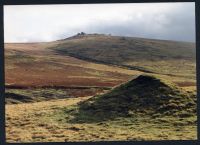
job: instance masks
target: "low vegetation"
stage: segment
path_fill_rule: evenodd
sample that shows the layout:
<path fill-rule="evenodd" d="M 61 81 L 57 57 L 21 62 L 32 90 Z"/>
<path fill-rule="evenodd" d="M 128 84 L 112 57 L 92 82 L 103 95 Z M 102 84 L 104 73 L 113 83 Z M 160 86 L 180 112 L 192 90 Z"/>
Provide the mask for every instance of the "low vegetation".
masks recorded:
<path fill-rule="evenodd" d="M 36 103 L 13 105 L 7 105 L 6 111 L 7 141 L 10 142 L 36 142 L 51 141 L 55 142 L 66 141 L 99 141 L 146 140 L 174 140 L 197 139 L 197 127 L 196 104 L 196 98 L 194 94 L 189 94 L 172 83 L 157 77 L 142 75 L 134 79 L 129 81 L 116 87 L 104 94 L 93 97 L 71 98 L 60 100 Z M 22 110 L 29 108 L 28 112 Z M 14 113 L 17 108 L 17 114 Z M 23 128 L 26 128 L 26 134 L 25 132 Z"/>

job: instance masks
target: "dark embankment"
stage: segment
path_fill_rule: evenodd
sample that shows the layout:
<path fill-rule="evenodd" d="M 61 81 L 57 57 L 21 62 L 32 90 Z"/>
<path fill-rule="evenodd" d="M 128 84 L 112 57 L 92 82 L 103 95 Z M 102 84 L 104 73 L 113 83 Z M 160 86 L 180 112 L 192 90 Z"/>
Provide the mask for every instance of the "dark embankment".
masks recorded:
<path fill-rule="evenodd" d="M 60 99 L 72 98 L 77 97 L 94 96 L 94 95 L 108 91 L 109 88 L 87 87 L 35 87 L 29 88 L 31 87 L 15 86 L 9 86 L 11 87 L 6 87 L 5 98 L 6 105 L 7 104 L 12 104 L 27 103 L 31 103 L 36 102 L 53 100 Z"/>
<path fill-rule="evenodd" d="M 6 89 L 5 96 L 5 100 L 6 104 L 12 104 L 27 103 L 31 103 L 35 102 L 46 101 L 56 99 L 62 99 L 71 97 L 67 91 L 59 89 L 45 89 L 39 88 L 41 89 Z"/>

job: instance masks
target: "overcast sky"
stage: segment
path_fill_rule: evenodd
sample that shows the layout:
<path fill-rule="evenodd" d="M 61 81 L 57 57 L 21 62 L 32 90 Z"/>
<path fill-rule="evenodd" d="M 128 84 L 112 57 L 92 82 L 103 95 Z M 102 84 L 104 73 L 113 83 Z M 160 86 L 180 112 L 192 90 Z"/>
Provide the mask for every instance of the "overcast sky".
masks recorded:
<path fill-rule="evenodd" d="M 65 38 L 74 35 L 79 32 L 92 33 L 100 33 L 116 35 L 162 39 L 185 41 L 190 41 L 195 42 L 195 3 L 139 3 L 137 4 L 106 4 L 62 5 L 37 5 L 15 6 L 4 6 L 4 30 L 5 42 L 46 42 Z"/>

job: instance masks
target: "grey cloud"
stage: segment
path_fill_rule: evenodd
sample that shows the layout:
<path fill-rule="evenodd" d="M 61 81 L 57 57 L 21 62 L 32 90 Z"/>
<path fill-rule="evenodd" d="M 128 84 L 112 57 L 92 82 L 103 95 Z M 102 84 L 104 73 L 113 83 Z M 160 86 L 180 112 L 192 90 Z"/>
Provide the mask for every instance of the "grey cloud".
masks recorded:
<path fill-rule="evenodd" d="M 188 41 L 195 42 L 195 7 L 194 3 L 182 3 L 178 5 L 174 3 L 170 5 L 165 6 L 169 8 L 162 11 L 161 7 L 158 11 L 151 10 L 146 7 L 146 10 L 142 9 L 130 11 L 126 13 L 124 10 L 121 10 L 120 17 L 116 17 L 117 12 L 109 11 L 114 14 L 113 18 L 110 20 L 107 18 L 100 19 L 102 18 L 97 17 L 93 20 L 95 13 L 90 13 L 90 9 L 87 10 L 89 15 L 92 16 L 87 19 L 92 19 L 88 24 L 87 20 L 82 18 L 86 15 L 78 16 L 77 12 L 77 18 L 75 21 L 80 19 L 80 26 L 77 22 L 75 26 L 71 25 L 65 26 L 68 22 L 68 20 L 70 24 L 70 15 L 65 16 L 64 14 L 68 12 L 63 10 L 56 9 L 55 11 L 60 13 L 57 15 L 53 13 L 44 16 L 45 20 L 39 15 L 36 16 L 32 14 L 34 17 L 34 19 L 27 15 L 17 26 L 23 30 L 20 31 L 24 32 L 24 36 L 23 34 L 18 32 L 9 34 L 10 37 L 15 37 L 15 40 L 22 41 L 49 41 L 61 39 L 74 35 L 79 32 L 83 31 L 87 33 L 103 33 L 107 34 L 127 36 L 140 37 L 160 39 L 174 40 L 181 41 Z M 123 20 L 123 15 L 128 18 Z M 10 32 L 9 26 L 7 31 Z M 14 20 L 19 22 L 17 18 Z M 30 35 L 28 34 L 25 35 L 25 33 L 30 33 Z M 154 9 L 156 9 L 156 3 Z M 102 13 L 98 13 L 99 16 Z M 139 13 L 142 16 L 138 16 Z M 20 13 L 20 18 L 22 18 L 21 15 Z M 30 22 L 28 23 L 28 19 Z M 75 17 L 75 15 L 72 16 Z M 13 26 L 9 23 L 13 27 Z"/>
<path fill-rule="evenodd" d="M 188 4 L 189 5 L 186 4 L 176 9 L 172 9 L 172 10 L 164 13 L 160 13 L 155 15 L 148 15 L 142 20 L 138 22 L 134 22 L 138 20 L 134 18 L 129 20 L 131 21 L 121 22 L 116 23 L 108 22 L 101 22 L 99 25 L 97 21 L 97 23 L 89 25 L 87 28 L 80 28 L 80 31 L 84 31 L 87 33 L 103 33 L 115 35 L 131 36 L 138 37 L 142 37 L 160 39 L 174 40 L 181 41 L 186 41 L 195 42 L 195 20 L 194 5 Z M 144 21 L 147 20 L 147 22 Z"/>

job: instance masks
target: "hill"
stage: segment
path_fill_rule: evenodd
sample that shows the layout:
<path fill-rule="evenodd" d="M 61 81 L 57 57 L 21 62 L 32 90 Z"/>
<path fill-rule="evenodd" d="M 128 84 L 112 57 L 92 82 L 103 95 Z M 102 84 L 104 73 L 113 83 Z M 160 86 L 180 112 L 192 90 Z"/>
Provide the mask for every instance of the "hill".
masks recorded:
<path fill-rule="evenodd" d="M 109 66 L 102 64 L 98 64 L 68 56 L 59 55 L 53 51 L 47 48 L 53 47 L 62 42 L 50 42 L 46 43 L 19 43 L 15 44 L 13 43 L 5 44 L 5 73 L 6 85 L 11 86 L 15 86 L 15 88 L 26 87 L 58 87 L 62 88 L 67 87 L 87 86 L 96 87 L 111 87 L 123 82 L 125 80 L 129 79 L 130 75 L 138 74 L 142 72 L 137 71 L 133 71 L 113 66 Z"/>
<path fill-rule="evenodd" d="M 137 70 L 145 72 L 149 72 L 167 74 L 171 74 L 175 75 L 176 74 L 181 75 L 181 71 L 182 73 L 185 68 L 179 68 L 176 71 L 177 64 L 184 64 L 188 63 L 188 68 L 194 70 L 193 64 L 195 61 L 196 54 L 195 51 L 195 43 L 183 42 L 150 39 L 129 37 L 114 36 L 99 34 L 83 34 L 81 35 L 79 34 L 72 37 L 65 39 L 59 41 L 58 45 L 52 48 L 56 52 L 62 55 L 66 55 L 78 58 L 79 59 L 90 61 L 97 63 L 101 63 L 120 66 L 125 68 Z"/>
<path fill-rule="evenodd" d="M 65 39 L 52 42 L 40 43 L 11 43 L 5 44 L 5 60 L 6 82 L 8 85 L 27 86 L 47 86 L 51 84 L 51 86 L 107 86 L 112 87 L 130 79 L 134 75 L 136 76 L 143 73 L 151 73 L 163 75 L 165 78 L 170 79 L 177 84 L 181 86 L 196 86 L 196 76 L 195 43 L 158 40 L 129 37 L 111 36 L 100 34 L 79 34 Z"/>
<path fill-rule="evenodd" d="M 196 98 L 195 94 L 191 94 L 186 92 L 174 84 L 163 79 L 158 77 L 146 75 L 140 75 L 140 76 L 114 88 L 110 91 L 102 95 L 98 95 L 89 99 L 79 104 L 79 112 L 76 119 L 84 122 L 85 116 L 88 115 L 92 120 L 89 121 L 99 121 L 116 118 L 117 117 L 127 117 L 134 116 L 139 113 L 140 114 L 154 116 L 174 116 L 187 117 L 195 115 L 196 111 Z M 86 115 L 82 118 L 81 119 L 82 114 Z"/>
<path fill-rule="evenodd" d="M 110 88 L 120 84 L 132 78 L 145 73 L 159 74 L 162 78 L 170 80 L 177 85 L 190 91 L 195 90 L 196 82 L 195 43 L 147 39 L 142 38 L 126 37 L 114 36 L 99 34 L 90 34 L 80 33 L 80 34 L 61 40 L 43 43 L 9 43 L 5 44 L 5 67 L 6 91 L 6 95 L 8 99 L 7 103 L 28 102 L 34 102 L 40 100 L 47 100 L 53 98 L 61 98 L 51 91 L 50 90 L 51 98 L 41 97 L 44 93 L 37 93 L 40 99 L 35 99 L 32 88 L 39 89 L 43 88 L 41 92 L 56 88 L 65 94 L 64 88 L 68 90 L 68 96 L 76 96 L 74 97 L 93 95 L 104 92 L 106 87 Z"/>

